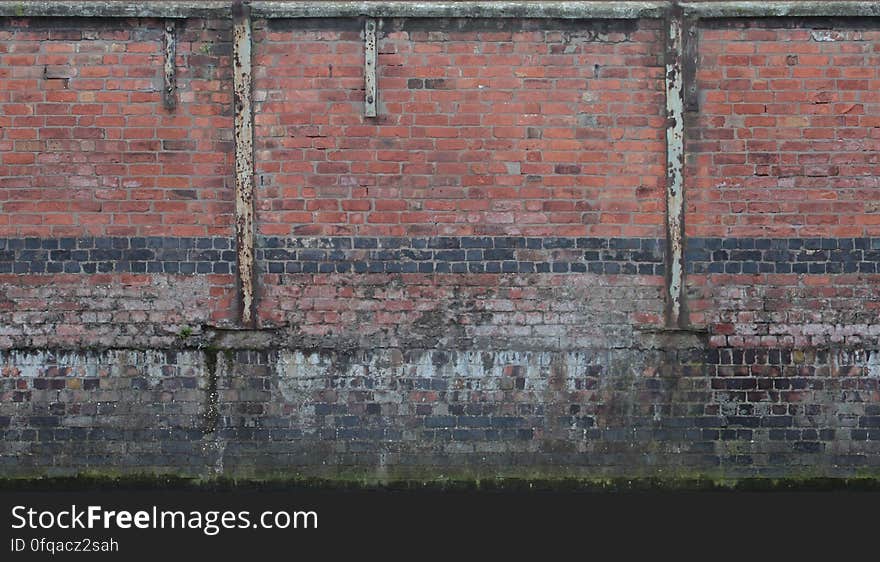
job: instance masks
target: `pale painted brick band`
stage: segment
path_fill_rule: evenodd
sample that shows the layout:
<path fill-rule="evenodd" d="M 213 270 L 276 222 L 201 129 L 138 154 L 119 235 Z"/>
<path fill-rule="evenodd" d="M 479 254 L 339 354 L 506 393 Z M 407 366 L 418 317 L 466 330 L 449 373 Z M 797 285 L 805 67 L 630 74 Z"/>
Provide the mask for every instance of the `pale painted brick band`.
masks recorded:
<path fill-rule="evenodd" d="M 331 272 L 382 273 L 580 273 L 663 275 L 662 241 L 655 239 L 624 238 L 512 237 L 425 237 L 403 238 L 384 237 L 274 238 L 261 238 L 262 247 L 257 254 L 265 273 Z"/>

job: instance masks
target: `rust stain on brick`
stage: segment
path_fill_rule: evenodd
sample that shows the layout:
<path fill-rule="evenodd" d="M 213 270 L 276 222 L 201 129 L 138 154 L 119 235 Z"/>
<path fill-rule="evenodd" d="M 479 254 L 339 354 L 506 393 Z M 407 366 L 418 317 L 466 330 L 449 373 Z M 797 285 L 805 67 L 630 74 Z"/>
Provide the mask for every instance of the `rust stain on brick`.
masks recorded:
<path fill-rule="evenodd" d="M 251 26 L 249 7 L 238 0 L 233 5 L 233 93 L 234 119 L 235 159 L 235 229 L 236 233 L 240 311 L 240 320 L 243 325 L 250 326 L 254 321 L 255 300 L 254 295 L 254 210 L 253 187 L 254 163 L 252 105 Z"/>

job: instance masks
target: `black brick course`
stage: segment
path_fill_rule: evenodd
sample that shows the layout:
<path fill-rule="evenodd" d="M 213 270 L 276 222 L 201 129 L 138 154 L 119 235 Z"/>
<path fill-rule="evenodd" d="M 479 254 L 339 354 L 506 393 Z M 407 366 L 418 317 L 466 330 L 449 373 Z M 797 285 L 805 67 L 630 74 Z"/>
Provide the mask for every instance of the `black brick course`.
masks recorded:
<path fill-rule="evenodd" d="M 236 254 L 233 240 L 220 237 L 188 238 L 164 237 L 73 237 L 54 239 L 18 238 L 0 238 L 0 273 L 33 274 L 76 273 L 155 273 L 198 274 L 213 273 L 230 274 L 235 271 Z"/>
<path fill-rule="evenodd" d="M 257 237 L 256 259 L 263 273 L 575 273 L 639 275 L 664 275 L 664 240 L 649 238 L 439 236 L 435 237 Z M 234 274 L 236 261 L 235 240 L 223 237 L 152 237 L 0 238 L 0 274 L 113 273 Z M 685 260 L 688 274 L 839 274 L 880 272 L 880 238 L 779 238 L 691 238 L 686 241 Z"/>
<path fill-rule="evenodd" d="M 880 272 L 880 238 L 784 238 L 774 239 L 752 238 L 689 238 L 686 242 L 685 258 L 688 273 L 701 274 L 727 273 L 740 274 L 759 274 L 763 273 L 778 274 L 835 274 Z"/>

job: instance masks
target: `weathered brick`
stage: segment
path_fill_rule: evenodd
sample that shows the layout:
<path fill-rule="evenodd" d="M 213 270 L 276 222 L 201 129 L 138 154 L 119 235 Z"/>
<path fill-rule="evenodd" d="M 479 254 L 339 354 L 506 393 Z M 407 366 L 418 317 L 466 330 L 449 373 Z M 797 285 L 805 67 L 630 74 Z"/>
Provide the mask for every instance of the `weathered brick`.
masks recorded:
<path fill-rule="evenodd" d="M 379 35 L 379 117 L 364 121 L 361 23 L 351 20 L 255 20 L 254 42 L 258 318 L 252 330 L 237 330 L 237 241 L 233 238 L 231 52 L 229 21 L 190 18 L 181 33 L 178 108 L 168 112 L 160 100 L 162 27 L 146 20 L 101 21 L 86 40 L 79 19 L 1 29 L 0 86 L 0 421 L 5 445 L 0 468 L 30 474 L 81 469 L 209 475 L 296 471 L 303 474 L 380 470 L 386 476 L 477 467 L 492 474 L 529 467 L 567 475 L 627 475 L 708 469 L 733 476 L 785 473 L 798 463 L 843 476 L 876 463 L 878 337 L 874 291 L 880 261 L 873 143 L 878 122 L 873 30 L 813 29 L 814 20 L 703 21 L 698 24 L 695 111 L 686 117 L 686 303 L 691 331 L 664 332 L 666 187 L 663 22 L 528 20 L 386 20 Z"/>

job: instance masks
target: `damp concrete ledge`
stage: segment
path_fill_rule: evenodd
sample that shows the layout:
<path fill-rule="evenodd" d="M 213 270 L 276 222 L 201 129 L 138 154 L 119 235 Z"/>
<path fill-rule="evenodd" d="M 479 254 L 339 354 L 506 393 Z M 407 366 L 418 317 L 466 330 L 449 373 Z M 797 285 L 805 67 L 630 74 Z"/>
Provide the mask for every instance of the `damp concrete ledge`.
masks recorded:
<path fill-rule="evenodd" d="M 747 1 L 695 2 L 637 1 L 620 2 L 606 1 L 432 1 L 339 1 L 317 2 L 273 0 L 257 0 L 250 3 L 252 16 L 263 18 L 332 18 L 355 17 L 424 18 L 545 18 L 570 19 L 619 19 L 664 18 L 679 4 L 687 16 L 697 18 L 779 17 L 880 17 L 880 3 L 867 1 L 788 1 L 766 2 Z M 0 16 L 15 17 L 144 17 L 167 18 L 230 17 L 232 10 L 232 1 L 156 0 L 130 2 L 99 0 L 65 1 L 61 0 L 23 0 L 0 2 Z"/>
<path fill-rule="evenodd" d="M 647 17 L 662 17 L 670 3 L 657 1 L 633 2 L 586 1 L 577 2 L 483 1 L 437 2 L 393 1 L 351 1 L 347 2 L 255 1 L 250 4 L 253 16 L 267 18 L 322 18 L 367 16 L 372 17 L 440 17 L 495 18 L 628 19 Z M 41 0 L 24 0 L 0 3 L 0 16 L 37 17 L 151 17 L 172 18 L 203 17 L 223 17 L 231 14 L 232 2 L 206 1 L 148 1 L 136 3 L 88 0 L 76 1 Z"/>

